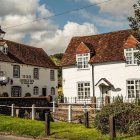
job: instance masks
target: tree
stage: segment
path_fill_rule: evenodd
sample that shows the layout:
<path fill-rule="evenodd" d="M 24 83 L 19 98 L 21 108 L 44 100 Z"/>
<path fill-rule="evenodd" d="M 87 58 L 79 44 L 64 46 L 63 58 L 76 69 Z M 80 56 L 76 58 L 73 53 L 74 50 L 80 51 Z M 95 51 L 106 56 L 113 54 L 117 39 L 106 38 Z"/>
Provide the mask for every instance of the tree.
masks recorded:
<path fill-rule="evenodd" d="M 134 16 L 128 17 L 128 19 L 130 23 L 131 24 L 129 24 L 132 30 L 132 33 L 135 38 L 140 42 L 140 0 L 138 0 L 138 2 L 137 3 L 133 5 L 134 11 Z M 138 50 L 138 51 L 135 55 L 135 56 L 138 60 L 138 65 L 140 65 L 140 43 L 137 43 L 136 47 Z"/>

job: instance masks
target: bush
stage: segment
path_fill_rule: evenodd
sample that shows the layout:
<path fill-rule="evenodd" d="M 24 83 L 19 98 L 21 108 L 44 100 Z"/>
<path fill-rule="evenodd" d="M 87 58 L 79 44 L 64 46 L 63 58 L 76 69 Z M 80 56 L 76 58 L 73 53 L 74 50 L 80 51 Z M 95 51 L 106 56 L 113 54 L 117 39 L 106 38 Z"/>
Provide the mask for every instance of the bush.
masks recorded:
<path fill-rule="evenodd" d="M 109 131 L 109 116 L 112 115 L 115 117 L 115 122 L 116 130 L 122 133 L 127 133 L 129 129 L 130 123 L 131 125 L 134 121 L 139 120 L 140 116 L 140 107 L 136 107 L 134 104 L 128 103 L 120 103 L 116 102 L 116 103 L 111 104 L 103 107 L 101 111 L 98 113 L 97 114 L 94 121 L 95 127 L 99 130 L 104 134 L 107 134 Z"/>
<path fill-rule="evenodd" d="M 129 130 L 129 134 L 134 135 L 139 135 L 140 133 L 140 120 L 136 121 L 134 121 L 131 125 L 130 123 Z"/>

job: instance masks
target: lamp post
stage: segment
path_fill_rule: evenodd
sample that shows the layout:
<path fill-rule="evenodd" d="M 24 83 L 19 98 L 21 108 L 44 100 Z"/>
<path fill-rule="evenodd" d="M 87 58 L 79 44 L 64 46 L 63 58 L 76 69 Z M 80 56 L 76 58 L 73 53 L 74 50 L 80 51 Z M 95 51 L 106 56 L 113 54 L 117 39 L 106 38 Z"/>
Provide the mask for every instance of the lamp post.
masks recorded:
<path fill-rule="evenodd" d="M 0 40 L 3 40 L 4 36 L 6 32 L 1 29 L 1 25 L 0 28 Z"/>

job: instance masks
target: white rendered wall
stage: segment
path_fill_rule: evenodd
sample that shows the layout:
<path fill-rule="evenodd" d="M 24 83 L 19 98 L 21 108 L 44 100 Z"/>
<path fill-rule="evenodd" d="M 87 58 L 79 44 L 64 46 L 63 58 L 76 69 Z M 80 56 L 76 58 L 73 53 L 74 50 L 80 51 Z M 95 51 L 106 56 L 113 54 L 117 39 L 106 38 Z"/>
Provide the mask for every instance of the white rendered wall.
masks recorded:
<path fill-rule="evenodd" d="M 95 64 L 93 69 L 94 77 L 94 85 L 96 85 L 98 81 L 102 78 L 106 78 L 113 86 L 114 84 L 114 88 L 113 90 L 111 89 L 110 93 L 111 97 L 120 95 L 120 96 L 122 95 L 127 98 L 127 93 L 126 80 L 135 79 L 140 79 L 140 67 L 135 65 L 131 66 L 127 66 L 124 62 L 117 62 L 113 63 L 105 63 Z M 77 97 L 77 82 L 90 82 L 91 96 L 93 96 L 92 76 L 92 67 L 90 66 L 91 67 L 87 70 L 78 70 L 76 66 L 68 66 L 62 68 L 63 74 L 63 92 L 65 97 Z M 102 97 L 101 92 L 98 86 L 94 86 L 95 96 L 98 97 Z"/>
<path fill-rule="evenodd" d="M 127 93 L 126 80 L 131 79 L 140 79 L 140 67 L 135 65 L 131 66 L 127 66 L 125 63 L 121 62 L 116 62 L 114 63 L 106 63 L 98 64 L 94 65 L 94 81 L 95 85 L 101 78 L 105 78 L 112 84 L 113 84 L 115 89 L 120 89 L 120 91 L 117 90 L 111 91 L 111 96 L 123 95 L 123 96 L 127 98 Z M 95 86 L 95 96 L 97 97 L 101 97 L 101 93 L 98 86 Z"/>
<path fill-rule="evenodd" d="M 47 95 L 50 95 L 51 91 L 51 87 L 54 87 L 55 89 L 55 93 L 57 96 L 57 88 L 58 84 L 57 71 L 58 70 L 54 69 L 55 73 L 55 81 L 51 81 L 50 78 L 50 70 L 52 69 L 40 67 L 28 65 L 12 63 L 2 62 L 0 62 L 0 70 L 2 71 L 6 71 L 6 76 L 13 80 L 13 84 L 12 85 L 9 83 L 5 86 L 6 85 L 1 86 L 0 84 L 0 93 L 1 95 L 4 91 L 5 92 L 9 93 L 9 96 L 11 96 L 11 87 L 14 86 L 20 86 L 22 89 L 22 97 L 24 97 L 26 93 L 31 93 L 32 96 L 37 97 L 41 95 L 42 95 L 42 88 L 47 88 Z M 21 84 L 20 79 L 23 79 L 23 75 L 31 75 L 31 79 L 35 80 L 33 84 L 29 84 L 29 88 L 27 85 L 28 84 Z M 20 78 L 13 78 L 13 65 L 19 65 L 20 67 Z M 33 76 L 33 68 L 39 68 L 39 79 L 34 79 Z M 34 86 L 40 87 L 39 88 L 39 95 L 33 95 L 33 90 Z"/>
<path fill-rule="evenodd" d="M 76 67 L 78 66 L 66 66 L 68 67 L 64 67 L 62 68 L 63 86 L 63 92 L 65 97 L 77 97 L 77 82 L 90 82 L 90 93 L 91 95 L 89 96 L 93 96 L 92 79 L 92 68 L 90 65 L 89 68 L 90 69 L 80 70 Z"/>

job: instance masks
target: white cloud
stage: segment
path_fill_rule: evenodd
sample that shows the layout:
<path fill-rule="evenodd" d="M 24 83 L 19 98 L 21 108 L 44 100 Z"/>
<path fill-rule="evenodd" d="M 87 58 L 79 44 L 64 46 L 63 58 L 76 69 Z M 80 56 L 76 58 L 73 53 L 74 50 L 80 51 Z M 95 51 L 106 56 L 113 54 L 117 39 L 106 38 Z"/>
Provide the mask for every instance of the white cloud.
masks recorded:
<path fill-rule="evenodd" d="M 36 9 L 39 5 L 39 0 L 0 0 L 0 17 L 2 17 L 8 15 L 16 15 L 14 14 L 22 15 L 35 14 L 33 13 L 37 10 Z"/>
<path fill-rule="evenodd" d="M 32 40 L 31 44 L 34 43 L 38 46 L 43 48 L 45 51 L 46 49 L 49 54 L 53 54 L 59 52 L 64 52 L 68 44 L 73 36 L 78 36 L 89 35 L 97 33 L 97 30 L 93 24 L 86 23 L 80 24 L 72 22 L 68 22 L 64 27 L 63 30 L 57 29 L 52 36 L 47 36 L 47 33 L 45 32 L 38 32 L 37 34 L 33 35 L 32 36 Z M 41 40 L 40 41 L 40 42 L 37 41 Z"/>
<path fill-rule="evenodd" d="M 51 19 L 45 20 L 39 20 L 35 21 L 36 19 L 44 17 L 48 17 L 53 15 L 53 13 L 48 10 L 43 3 L 43 5 L 41 5 L 39 4 L 39 0 L 26 0 L 22 1 L 16 0 L 1 0 L 0 9 L 0 25 L 2 25 L 2 27 L 6 33 L 5 38 L 11 40 L 19 42 L 23 42 L 27 35 L 32 35 L 37 37 L 40 32 L 42 38 L 42 34 L 43 34 L 47 35 L 44 37 L 51 37 L 56 31 L 58 27 L 55 25 Z M 33 42 L 30 38 L 26 39 L 30 42 Z M 6 28 L 8 27 L 13 27 L 11 28 Z M 38 42 L 40 41 L 38 37 Z M 36 22 L 31 22 L 34 21 Z"/>
<path fill-rule="evenodd" d="M 88 0 L 89 2 L 93 4 L 98 3 L 102 3 L 102 4 L 97 5 L 100 7 L 100 12 L 103 13 L 105 12 L 111 14 L 115 15 L 114 14 L 122 16 L 120 15 L 127 15 L 131 14 L 133 10 L 132 5 L 133 7 L 133 4 L 137 3 L 138 0 L 109 0 L 111 1 L 103 0 Z M 103 3 L 101 2 L 105 2 Z"/>

